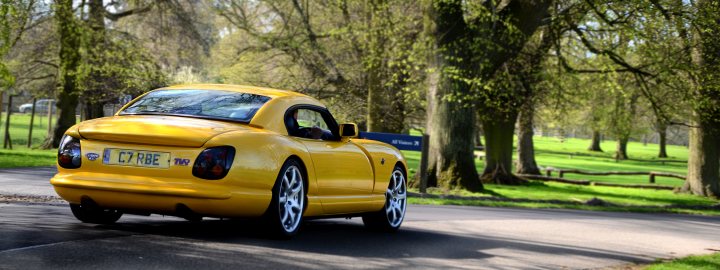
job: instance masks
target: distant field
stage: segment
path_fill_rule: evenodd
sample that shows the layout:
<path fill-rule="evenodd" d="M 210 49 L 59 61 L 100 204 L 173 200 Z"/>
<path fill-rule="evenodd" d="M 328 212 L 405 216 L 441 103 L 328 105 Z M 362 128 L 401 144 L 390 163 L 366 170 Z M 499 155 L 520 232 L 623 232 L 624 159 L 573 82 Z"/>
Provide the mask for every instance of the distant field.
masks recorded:
<path fill-rule="evenodd" d="M 560 169 L 576 169 L 592 171 L 655 171 L 676 173 L 684 175 L 687 173 L 687 148 L 683 146 L 667 145 L 667 151 L 670 158 L 660 159 L 656 158 L 659 147 L 656 143 L 644 145 L 638 142 L 629 142 L 628 147 L 628 154 L 631 159 L 617 162 L 613 157 L 615 146 L 615 141 L 604 141 L 601 146 L 605 152 L 601 153 L 586 151 L 591 140 L 567 138 L 562 143 L 558 138 L 534 136 L 536 159 L 538 165 L 544 168 L 549 167 Z M 564 178 L 591 180 L 601 182 L 639 184 L 648 184 L 648 176 L 593 176 L 569 174 Z M 408 163 L 411 174 L 414 174 L 418 167 L 420 156 L 420 152 L 403 151 Z M 678 179 L 658 177 L 656 183 L 662 185 L 680 186 L 684 182 Z M 480 173 L 484 168 L 484 161 L 476 158 L 476 168 Z M 685 162 L 672 162 L 660 163 L 664 160 L 683 161 Z"/>

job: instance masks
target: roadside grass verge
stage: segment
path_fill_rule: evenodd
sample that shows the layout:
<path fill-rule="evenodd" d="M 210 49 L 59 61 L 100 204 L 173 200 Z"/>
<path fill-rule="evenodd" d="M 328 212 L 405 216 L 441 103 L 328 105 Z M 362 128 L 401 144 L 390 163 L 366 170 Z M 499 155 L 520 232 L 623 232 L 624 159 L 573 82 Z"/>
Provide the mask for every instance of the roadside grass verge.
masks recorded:
<path fill-rule="evenodd" d="M 14 150 L 0 149 L 0 168 L 34 167 L 43 166 L 52 166 L 56 164 L 57 154 L 57 150 L 55 149 L 46 150 L 32 149 L 27 149 L 26 147 L 14 146 Z"/>
<path fill-rule="evenodd" d="M 603 211 L 638 212 L 663 212 L 708 215 L 720 215 L 720 201 L 688 194 L 676 194 L 671 191 L 663 190 L 610 187 L 594 186 L 582 186 L 550 182 L 531 181 L 528 185 L 520 186 L 510 186 L 487 184 L 485 186 L 486 190 L 479 193 L 457 190 L 446 191 L 435 188 L 427 189 L 432 198 L 409 197 L 409 202 L 417 204 L 450 205 L 491 206 L 532 208 L 552 208 L 575 209 Z M 595 198 L 603 201 L 602 205 L 593 205 L 586 203 Z M 417 189 L 410 189 L 411 192 L 417 192 Z"/>
<path fill-rule="evenodd" d="M 664 262 L 650 265 L 644 270 L 713 270 L 720 269 L 720 253 L 715 253 L 713 254 L 707 255 L 691 256 L 674 260 L 668 262 Z"/>

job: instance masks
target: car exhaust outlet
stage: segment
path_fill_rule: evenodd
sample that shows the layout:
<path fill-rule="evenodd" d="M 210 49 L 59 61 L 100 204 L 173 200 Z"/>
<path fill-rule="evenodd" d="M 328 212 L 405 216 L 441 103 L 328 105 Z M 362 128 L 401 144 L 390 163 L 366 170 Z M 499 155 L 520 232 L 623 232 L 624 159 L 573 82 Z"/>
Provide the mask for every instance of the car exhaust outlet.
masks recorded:
<path fill-rule="evenodd" d="M 80 202 L 81 207 L 88 209 L 98 209 L 99 207 L 99 205 L 93 200 L 89 197 L 87 196 L 83 196 L 81 199 L 81 204 Z"/>
<path fill-rule="evenodd" d="M 197 214 L 184 204 L 177 204 L 175 212 L 177 212 L 175 214 L 179 217 L 183 218 L 189 221 L 196 222 L 202 221 L 202 216 Z"/>

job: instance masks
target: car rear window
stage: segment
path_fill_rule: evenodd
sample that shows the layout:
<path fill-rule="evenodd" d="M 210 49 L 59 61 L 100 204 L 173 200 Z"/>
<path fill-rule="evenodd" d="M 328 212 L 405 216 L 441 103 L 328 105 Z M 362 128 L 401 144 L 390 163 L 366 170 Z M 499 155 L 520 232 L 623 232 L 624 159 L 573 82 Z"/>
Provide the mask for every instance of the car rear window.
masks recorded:
<path fill-rule="evenodd" d="M 146 114 L 157 115 L 169 115 L 235 121 L 249 123 L 255 114 L 270 98 L 265 96 L 247 93 L 217 90 L 156 90 L 142 97 L 120 112 L 120 115 L 142 115 Z"/>

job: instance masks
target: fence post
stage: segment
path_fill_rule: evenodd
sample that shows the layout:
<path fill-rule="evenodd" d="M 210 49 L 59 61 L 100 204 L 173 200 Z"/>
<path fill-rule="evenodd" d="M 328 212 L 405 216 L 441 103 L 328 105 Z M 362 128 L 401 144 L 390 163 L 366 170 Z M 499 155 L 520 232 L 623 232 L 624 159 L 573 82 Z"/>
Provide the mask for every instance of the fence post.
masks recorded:
<path fill-rule="evenodd" d="M 32 136 L 34 121 L 35 114 L 36 108 L 37 98 L 33 98 L 33 100 L 31 112 L 31 117 L 30 121 L 28 138 L 27 147 L 30 148 L 31 148 L 32 144 Z"/>
<path fill-rule="evenodd" d="M 429 139 L 429 135 L 423 133 L 422 140 L 421 156 L 420 165 L 420 186 L 419 188 L 421 193 L 426 193 L 427 185 L 427 175 L 428 165 Z"/>
<path fill-rule="evenodd" d="M 9 128 L 12 104 L 12 95 L 8 94 L 8 101 L 6 117 L 5 126 L 5 132 L 3 148 L 5 148 L 12 149 L 12 145 L 9 130 Z"/>
<path fill-rule="evenodd" d="M 564 171 L 563 170 L 559 170 L 558 174 L 559 172 L 559 178 L 563 178 L 564 174 Z"/>
<path fill-rule="evenodd" d="M 547 177 L 551 177 L 552 175 L 552 170 L 551 168 L 547 168 L 546 171 L 546 175 Z"/>
<path fill-rule="evenodd" d="M 651 183 L 655 183 L 655 174 L 653 174 L 652 171 L 649 175 L 649 182 Z"/>
<path fill-rule="evenodd" d="M 53 112 L 55 109 L 55 102 L 53 101 L 48 101 L 48 110 L 47 114 L 48 118 L 48 131 L 47 136 L 51 138 L 52 139 L 54 135 L 53 132 L 53 126 L 52 122 L 53 116 Z"/>
<path fill-rule="evenodd" d="M 2 107 L 3 101 L 4 92 L 2 91 L 0 91 L 0 128 L 2 125 L 1 126 L 2 122 L 2 115 L 3 111 Z"/>

